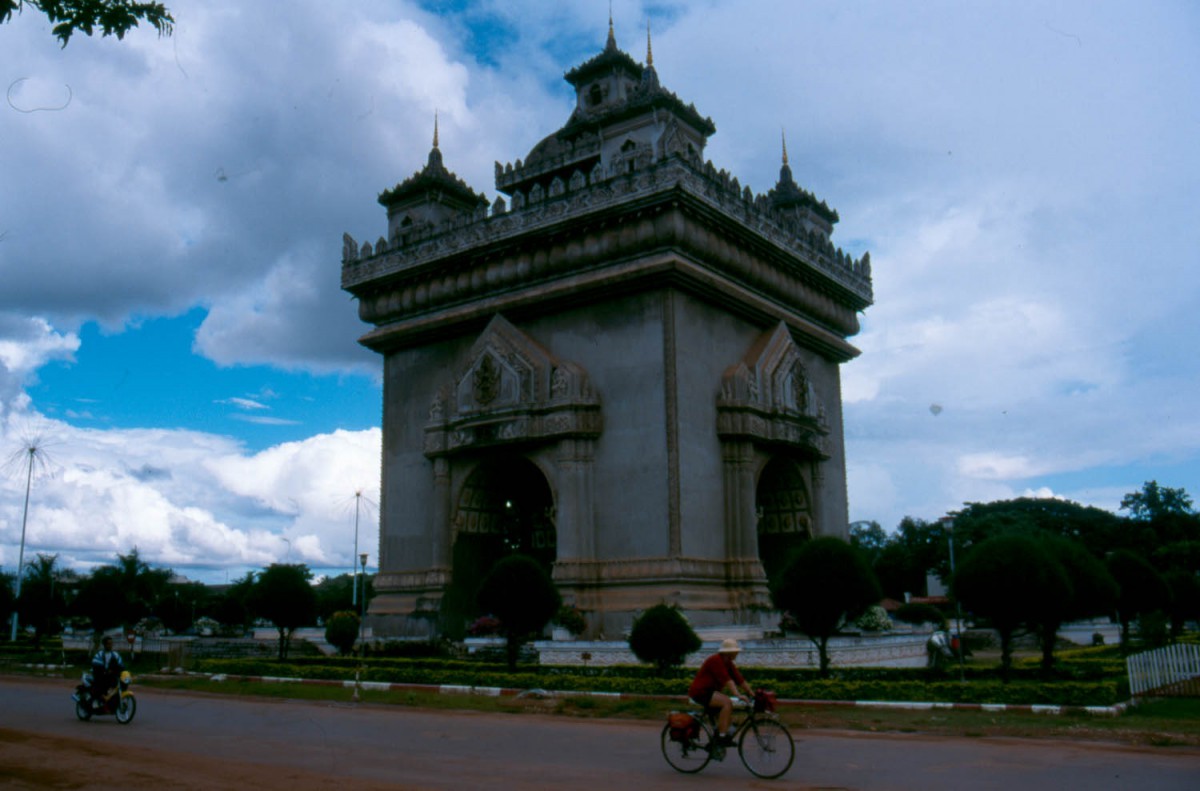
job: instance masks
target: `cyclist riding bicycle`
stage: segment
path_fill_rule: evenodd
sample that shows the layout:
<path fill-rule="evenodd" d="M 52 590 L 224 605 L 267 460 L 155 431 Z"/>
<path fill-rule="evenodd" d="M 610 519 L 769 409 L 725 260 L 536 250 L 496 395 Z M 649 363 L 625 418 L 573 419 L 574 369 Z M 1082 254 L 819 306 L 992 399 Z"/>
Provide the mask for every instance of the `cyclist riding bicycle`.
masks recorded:
<path fill-rule="evenodd" d="M 717 727 L 719 744 L 732 745 L 733 741 L 732 717 L 733 699 L 739 691 L 743 692 L 748 700 L 753 699 L 753 692 L 736 666 L 735 661 L 741 649 L 735 638 L 724 639 L 717 653 L 710 656 L 703 662 L 688 690 L 689 697 L 707 710 L 718 710 Z"/>

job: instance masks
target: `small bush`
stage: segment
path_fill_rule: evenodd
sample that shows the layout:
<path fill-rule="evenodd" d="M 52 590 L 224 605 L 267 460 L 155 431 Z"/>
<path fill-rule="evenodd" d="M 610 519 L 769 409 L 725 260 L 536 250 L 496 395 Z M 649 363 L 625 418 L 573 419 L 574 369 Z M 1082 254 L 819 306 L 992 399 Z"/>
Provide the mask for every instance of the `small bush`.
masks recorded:
<path fill-rule="evenodd" d="M 665 604 L 660 604 L 647 609 L 632 624 L 629 640 L 630 649 L 639 660 L 655 665 L 661 675 L 672 667 L 682 665 L 687 656 L 700 648 L 702 642 L 679 610 Z"/>
<path fill-rule="evenodd" d="M 573 635 L 581 635 L 587 628 L 587 622 L 582 612 L 575 607 L 570 605 L 565 605 L 558 610 L 555 616 L 555 623 Z"/>
<path fill-rule="evenodd" d="M 881 606 L 877 605 L 873 605 L 866 610 L 854 623 L 859 629 L 869 632 L 877 632 L 890 630 L 892 626 L 891 621 L 885 609 Z"/>
<path fill-rule="evenodd" d="M 328 643 L 338 649 L 339 653 L 344 656 L 350 653 L 358 637 L 360 629 L 360 617 L 352 611 L 340 611 L 332 614 L 326 623 L 325 638 Z"/>

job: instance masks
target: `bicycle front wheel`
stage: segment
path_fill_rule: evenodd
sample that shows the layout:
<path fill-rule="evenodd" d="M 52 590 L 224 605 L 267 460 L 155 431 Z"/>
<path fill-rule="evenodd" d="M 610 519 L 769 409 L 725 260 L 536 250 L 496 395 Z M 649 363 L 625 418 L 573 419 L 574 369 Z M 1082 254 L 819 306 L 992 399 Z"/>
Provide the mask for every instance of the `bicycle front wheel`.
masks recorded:
<path fill-rule="evenodd" d="M 670 724 L 664 727 L 661 737 L 661 748 L 664 757 L 673 768 L 682 773 L 695 773 L 700 771 L 712 760 L 711 748 L 712 732 L 706 723 L 701 722 L 699 735 L 695 738 L 682 742 L 672 740 Z"/>
<path fill-rule="evenodd" d="M 745 767 L 756 776 L 767 779 L 777 778 L 787 772 L 794 760 L 794 742 L 786 726 L 777 720 L 768 718 L 755 718 L 743 729 L 738 745 L 738 752 Z"/>

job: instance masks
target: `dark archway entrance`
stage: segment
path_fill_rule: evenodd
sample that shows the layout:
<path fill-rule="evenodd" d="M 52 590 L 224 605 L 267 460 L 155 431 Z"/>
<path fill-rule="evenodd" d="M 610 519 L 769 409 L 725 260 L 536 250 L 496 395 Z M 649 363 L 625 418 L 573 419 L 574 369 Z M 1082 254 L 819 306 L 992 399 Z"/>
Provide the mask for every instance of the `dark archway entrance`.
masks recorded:
<path fill-rule="evenodd" d="M 469 475 L 462 489 L 455 511 L 452 579 L 444 607 L 451 621 L 464 622 L 484 613 L 475 600 L 479 585 L 498 560 L 509 554 L 518 552 L 535 558 L 549 573 L 556 558 L 557 546 L 552 493 L 544 475 L 532 462 L 517 456 L 497 456 L 481 462 Z"/>
<path fill-rule="evenodd" d="M 812 536 L 812 511 L 810 498 L 800 463 L 792 458 L 773 458 L 763 470 L 756 491 L 756 503 L 758 555 L 769 582 L 773 582 L 786 565 L 792 553 Z"/>

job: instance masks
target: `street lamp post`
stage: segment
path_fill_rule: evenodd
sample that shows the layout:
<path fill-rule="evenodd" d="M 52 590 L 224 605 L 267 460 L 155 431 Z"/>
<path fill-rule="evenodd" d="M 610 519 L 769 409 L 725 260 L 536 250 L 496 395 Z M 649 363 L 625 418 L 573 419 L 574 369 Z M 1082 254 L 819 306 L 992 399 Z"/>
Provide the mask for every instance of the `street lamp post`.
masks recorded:
<path fill-rule="evenodd" d="M 368 553 L 360 553 L 360 557 L 362 572 L 362 594 L 360 598 L 360 644 L 364 639 L 365 626 L 366 578 L 365 572 L 368 558 Z"/>
<path fill-rule="evenodd" d="M 354 554 L 358 556 L 359 517 L 362 493 L 359 489 L 355 494 L 356 505 L 355 510 Z M 357 604 L 357 593 L 358 583 L 357 579 L 352 579 L 352 607 Z M 358 570 L 354 567 L 352 554 L 352 576 L 356 576 Z"/>
<path fill-rule="evenodd" d="M 960 682 L 965 683 L 965 674 L 963 654 L 963 640 L 961 630 L 961 606 L 957 594 L 954 595 L 956 615 L 955 636 L 959 644 L 956 652 L 960 669 Z M 948 536 L 950 568 L 952 581 L 955 574 L 954 535 L 954 524 L 952 518 L 945 521 Z"/>
<path fill-rule="evenodd" d="M 368 557 L 368 553 L 360 553 L 359 557 L 362 569 L 363 590 L 360 602 L 359 654 L 359 662 L 355 674 L 355 687 L 352 697 L 353 702 L 359 702 L 361 695 L 361 673 L 365 651 L 365 630 L 364 626 L 365 616 L 365 588 L 366 580 L 365 573 Z M 357 588 L 357 581 L 354 586 Z"/>

